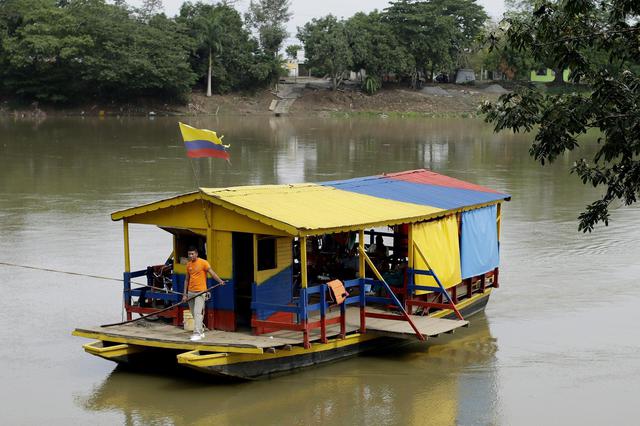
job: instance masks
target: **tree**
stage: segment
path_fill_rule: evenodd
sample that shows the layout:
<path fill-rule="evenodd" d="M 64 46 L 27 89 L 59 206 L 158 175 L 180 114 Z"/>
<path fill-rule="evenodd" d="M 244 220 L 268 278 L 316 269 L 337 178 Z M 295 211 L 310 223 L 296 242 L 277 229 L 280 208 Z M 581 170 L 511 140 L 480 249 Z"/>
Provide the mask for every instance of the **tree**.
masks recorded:
<path fill-rule="evenodd" d="M 383 15 L 377 10 L 367 14 L 361 12 L 356 14 L 345 22 L 345 29 L 353 59 L 353 66 L 355 70 L 365 70 L 368 78 L 364 85 L 367 92 L 374 93 L 381 86 L 383 74 L 392 73 L 403 74 L 411 71 L 415 65 L 411 56 L 400 43 L 389 24 L 383 20 Z"/>
<path fill-rule="evenodd" d="M 5 32 L 3 43 L 3 66 L 0 72 L 3 89 L 27 99 L 35 99 L 49 101 L 67 101 L 69 96 L 60 87 L 70 88 L 71 95 L 76 91 L 74 87 L 79 81 L 69 79 L 80 67 L 77 58 L 82 56 L 94 44 L 90 38 L 75 31 L 79 23 L 66 10 L 56 7 L 54 0 L 12 0 L 2 4 L 3 25 Z"/>
<path fill-rule="evenodd" d="M 496 131 L 506 129 L 536 133 L 529 153 L 543 165 L 554 160 L 562 153 L 580 148 L 578 137 L 591 128 L 599 129 L 602 134 L 597 141 L 599 148 L 590 162 L 583 158 L 576 162 L 571 169 L 586 184 L 604 188 L 604 195 L 586 207 L 579 217 L 579 230 L 590 233 L 596 224 L 602 222 L 607 226 L 610 219 L 609 208 L 614 201 L 622 201 L 626 206 L 635 203 L 640 193 L 640 85 L 638 55 L 640 48 L 640 3 L 635 0 L 613 0 L 606 2 L 591 0 L 566 0 L 562 2 L 542 2 L 531 15 L 506 19 L 505 45 L 510 48 L 529 53 L 537 61 L 554 63 L 560 69 L 570 68 L 572 83 L 588 82 L 593 90 L 585 94 L 573 90 L 559 94 L 543 94 L 531 87 L 524 87 L 512 93 L 501 96 L 497 103 L 483 105 L 487 121 L 493 123 Z"/>
<path fill-rule="evenodd" d="M 504 28 L 495 22 L 492 21 L 487 23 L 482 35 L 478 41 L 474 56 L 474 62 L 477 69 L 481 66 L 489 70 L 498 70 L 509 79 L 529 79 L 532 70 L 538 69 L 543 65 L 538 63 L 528 54 L 506 45 L 502 36 L 504 33 Z M 493 41 L 496 37 L 498 39 L 494 42 L 488 42 L 489 40 Z"/>
<path fill-rule="evenodd" d="M 249 25 L 257 30 L 261 47 L 266 54 L 276 57 L 283 42 L 288 35 L 286 28 L 286 24 L 292 15 L 289 11 L 290 4 L 289 0 L 251 0 L 248 11 L 245 16 L 245 20 Z"/>
<path fill-rule="evenodd" d="M 300 28 L 299 26 L 297 37 L 303 42 L 307 63 L 316 70 L 322 73 L 330 75 L 332 82 L 332 87 L 335 91 L 342 81 L 344 74 L 352 67 L 352 55 L 346 34 L 344 21 L 340 21 L 332 15 L 328 15 L 322 18 L 314 19 Z"/>
<path fill-rule="evenodd" d="M 482 7 L 476 4 L 474 0 L 432 0 L 428 1 L 400 0 L 391 3 L 385 11 L 386 18 L 395 31 L 398 38 L 412 56 L 417 70 L 432 77 L 437 70 L 451 67 L 460 53 L 471 44 L 481 31 L 487 16 Z"/>
<path fill-rule="evenodd" d="M 299 51 L 302 50 L 302 46 L 301 46 L 297 44 L 292 44 L 294 45 L 289 45 L 285 50 L 288 57 L 292 59 L 296 59 Z"/>
<path fill-rule="evenodd" d="M 222 51 L 223 40 L 226 36 L 226 29 L 224 23 L 225 18 L 233 18 L 224 15 L 232 14 L 237 12 L 229 6 L 223 5 L 218 6 L 201 3 L 192 4 L 186 1 L 181 8 L 180 15 L 188 20 L 192 30 L 192 35 L 195 39 L 200 49 L 206 51 L 207 63 L 206 94 L 207 98 L 212 96 L 212 81 L 213 59 L 214 55 Z"/>
<path fill-rule="evenodd" d="M 196 41 L 191 60 L 191 67 L 199 76 L 204 76 L 208 94 L 213 91 L 212 78 L 216 80 L 216 92 L 223 93 L 234 90 L 256 87 L 267 83 L 273 74 L 278 72 L 280 67 L 273 57 L 259 51 L 257 43 L 250 35 L 239 13 L 233 7 L 223 4 L 214 5 L 201 3 L 192 3 L 186 2 L 181 8 L 178 22 L 186 27 L 192 38 Z"/>
<path fill-rule="evenodd" d="M 137 11 L 138 14 L 141 20 L 147 22 L 154 16 L 162 13 L 164 8 L 162 0 L 143 0 L 142 5 Z"/>

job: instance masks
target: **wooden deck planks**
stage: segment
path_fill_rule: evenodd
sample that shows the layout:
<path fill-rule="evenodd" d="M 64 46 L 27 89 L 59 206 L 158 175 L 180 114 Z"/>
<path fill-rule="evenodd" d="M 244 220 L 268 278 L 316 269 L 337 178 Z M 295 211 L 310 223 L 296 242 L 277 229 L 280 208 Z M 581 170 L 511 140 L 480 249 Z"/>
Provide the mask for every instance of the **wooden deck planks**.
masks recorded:
<path fill-rule="evenodd" d="M 189 339 L 192 333 L 181 328 L 166 324 L 146 323 L 142 325 L 133 324 L 109 327 L 93 327 L 77 328 L 79 332 L 99 333 L 107 336 L 111 336 L 169 343 L 186 344 L 196 344 L 200 346 L 220 346 L 254 348 L 266 348 L 297 344 L 302 343 L 302 336 L 296 339 L 263 335 L 255 336 L 248 332 L 229 332 L 217 330 L 205 332 L 205 338 L 197 342 L 191 342 Z"/>
<path fill-rule="evenodd" d="M 444 333 L 450 333 L 459 328 L 468 325 L 468 321 L 460 320 L 453 320 L 411 315 L 410 317 L 420 332 L 424 336 L 434 337 Z M 394 320 L 374 318 L 367 317 L 365 323 L 367 331 L 394 337 L 411 339 L 415 337 L 415 333 L 408 322 L 403 320 Z M 357 308 L 347 309 L 347 326 L 359 326 L 360 322 L 359 309 Z M 367 312 L 384 313 L 389 314 L 389 312 L 370 308 L 367 308 Z"/>
<path fill-rule="evenodd" d="M 162 323 L 140 322 L 120 326 L 104 327 L 95 326 L 75 329 L 80 332 L 99 334 L 113 337 L 153 342 L 160 342 L 180 345 L 186 347 L 191 345 L 200 347 L 209 346 L 264 349 L 281 347 L 289 345 L 298 345 L 303 343 L 303 332 L 283 330 L 256 336 L 249 331 L 243 332 L 230 332 L 215 330 L 206 332 L 203 340 L 196 342 L 190 342 L 191 332 L 185 331 L 181 328 Z M 374 318 L 367 317 L 366 322 L 366 332 L 399 338 L 414 339 L 415 334 L 409 323 L 405 321 Z M 460 327 L 468 325 L 468 321 L 442 319 L 411 315 L 412 320 L 423 335 L 433 337 L 443 333 L 449 333 Z M 346 332 L 350 333 L 358 330 L 360 326 L 360 311 L 358 307 L 351 307 L 347 309 Z M 335 324 L 327 326 L 327 338 L 336 337 L 340 331 L 340 325 Z M 320 337 L 320 328 L 310 330 L 310 341 L 318 341 Z M 388 312 L 367 307 L 368 312 L 384 313 Z M 328 318 L 340 315 L 338 311 L 329 312 Z M 319 316 L 312 316 L 309 321 L 317 321 Z"/>

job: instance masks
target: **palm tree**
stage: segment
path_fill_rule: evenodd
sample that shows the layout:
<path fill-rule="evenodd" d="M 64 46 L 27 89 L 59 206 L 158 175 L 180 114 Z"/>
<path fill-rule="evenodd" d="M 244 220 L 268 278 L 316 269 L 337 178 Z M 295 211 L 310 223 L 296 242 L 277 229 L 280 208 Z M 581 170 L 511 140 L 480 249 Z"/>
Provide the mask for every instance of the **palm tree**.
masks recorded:
<path fill-rule="evenodd" d="M 222 49 L 223 27 L 221 20 L 221 15 L 217 8 L 211 8 L 208 14 L 198 16 L 194 22 L 198 28 L 198 43 L 208 51 L 207 91 L 206 96 L 211 98 L 212 94 L 212 71 L 214 54 L 219 54 Z"/>

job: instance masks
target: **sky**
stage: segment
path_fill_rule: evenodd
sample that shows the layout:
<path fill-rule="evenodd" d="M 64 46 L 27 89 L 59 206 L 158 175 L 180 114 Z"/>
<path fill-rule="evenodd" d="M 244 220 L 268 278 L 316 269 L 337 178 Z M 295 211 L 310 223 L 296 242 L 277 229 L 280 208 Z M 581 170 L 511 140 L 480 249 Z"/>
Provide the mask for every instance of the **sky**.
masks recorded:
<path fill-rule="evenodd" d="M 302 26 L 313 18 L 324 16 L 328 14 L 332 14 L 339 17 L 347 18 L 358 12 L 369 12 L 375 9 L 381 10 L 388 6 L 389 0 L 291 0 L 290 10 L 293 15 L 287 26 L 290 35 L 284 44 L 286 45 L 298 43 L 295 37 L 298 26 Z M 488 14 L 493 18 L 500 18 L 504 12 L 505 8 L 503 0 L 477 0 L 477 3 L 483 6 Z M 168 16 L 173 16 L 177 14 L 181 5 L 185 0 L 163 0 L 165 11 Z M 242 13 L 246 11 L 250 1 L 248 0 L 238 0 L 234 6 Z M 142 3 L 142 0 L 130 0 L 129 3 L 136 6 Z"/>

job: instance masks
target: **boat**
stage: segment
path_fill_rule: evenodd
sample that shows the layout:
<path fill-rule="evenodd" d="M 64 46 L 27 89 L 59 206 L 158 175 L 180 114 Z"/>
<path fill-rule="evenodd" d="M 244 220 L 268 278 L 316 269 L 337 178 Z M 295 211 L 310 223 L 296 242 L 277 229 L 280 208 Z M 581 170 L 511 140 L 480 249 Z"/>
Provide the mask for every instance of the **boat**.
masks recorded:
<path fill-rule="evenodd" d="M 127 322 L 103 326 L 77 327 L 73 335 L 95 340 L 82 346 L 87 353 L 134 368 L 158 362 L 220 377 L 247 380 L 263 378 L 358 355 L 364 351 L 431 339 L 470 325 L 469 318 L 484 309 L 493 290 L 499 287 L 499 246 L 502 202 L 509 201 L 511 195 L 423 169 L 326 182 L 203 189 L 116 212 L 110 218 L 123 223 L 124 245 L 123 296 Z M 205 304 L 206 336 L 195 343 L 184 326 L 186 304 L 180 304 L 185 279 L 188 247 L 194 247 L 226 283 L 223 287 L 208 279 L 211 297 Z M 167 262 L 132 272 L 129 233 L 130 224 L 155 226 L 173 235 Z"/>

